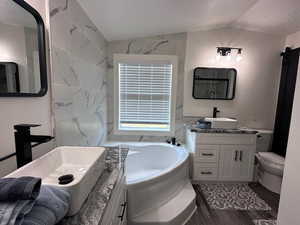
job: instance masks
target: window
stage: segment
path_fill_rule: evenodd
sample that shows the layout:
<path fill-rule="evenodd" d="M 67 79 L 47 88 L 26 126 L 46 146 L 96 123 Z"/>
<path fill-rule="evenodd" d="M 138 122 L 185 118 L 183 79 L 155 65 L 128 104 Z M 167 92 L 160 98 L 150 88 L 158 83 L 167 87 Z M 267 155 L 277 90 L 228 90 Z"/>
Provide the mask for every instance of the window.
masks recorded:
<path fill-rule="evenodd" d="M 115 119 L 114 130 L 116 134 L 139 134 L 162 135 L 174 134 L 176 90 L 177 60 L 177 56 L 157 55 L 119 55 L 114 55 L 115 87 Z"/>

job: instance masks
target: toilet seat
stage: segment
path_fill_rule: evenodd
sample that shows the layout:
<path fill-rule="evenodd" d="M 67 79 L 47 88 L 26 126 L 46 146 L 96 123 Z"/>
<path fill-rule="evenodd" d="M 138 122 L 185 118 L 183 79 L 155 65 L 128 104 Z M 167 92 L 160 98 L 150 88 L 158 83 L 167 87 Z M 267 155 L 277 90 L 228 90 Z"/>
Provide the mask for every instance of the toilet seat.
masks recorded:
<path fill-rule="evenodd" d="M 278 176 L 283 176 L 284 164 L 284 158 L 272 152 L 260 152 L 257 154 L 257 158 L 261 164 L 265 171 Z"/>

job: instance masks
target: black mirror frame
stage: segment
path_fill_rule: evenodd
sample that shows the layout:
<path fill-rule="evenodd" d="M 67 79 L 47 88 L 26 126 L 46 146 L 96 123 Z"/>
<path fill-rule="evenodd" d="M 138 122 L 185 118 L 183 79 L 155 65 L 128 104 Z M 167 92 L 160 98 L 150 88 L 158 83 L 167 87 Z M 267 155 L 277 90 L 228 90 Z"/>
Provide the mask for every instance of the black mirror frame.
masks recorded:
<path fill-rule="evenodd" d="M 236 84 L 237 70 L 234 68 L 225 68 L 209 67 L 196 67 L 193 72 L 193 85 L 192 94 L 193 98 L 199 100 L 199 99 L 202 100 L 233 100 L 235 98 Z M 230 70 L 229 69 L 234 71 L 235 72 L 234 77 L 234 81 L 233 85 L 234 85 L 233 89 L 233 93 L 232 98 L 214 98 L 216 99 L 208 98 L 198 98 L 194 95 L 195 87 L 195 78 L 197 70 L 199 70 L 200 69 L 226 69 Z"/>
<path fill-rule="evenodd" d="M 43 20 L 41 16 L 36 10 L 23 0 L 14 0 L 12 1 L 19 5 L 31 14 L 35 19 L 37 23 L 38 42 L 39 54 L 40 72 L 41 84 L 41 88 L 39 92 L 37 93 L 0 93 L 0 97 L 40 97 L 45 96 L 48 90 L 47 73 L 47 64 L 46 53 L 45 32 L 45 26 Z"/>

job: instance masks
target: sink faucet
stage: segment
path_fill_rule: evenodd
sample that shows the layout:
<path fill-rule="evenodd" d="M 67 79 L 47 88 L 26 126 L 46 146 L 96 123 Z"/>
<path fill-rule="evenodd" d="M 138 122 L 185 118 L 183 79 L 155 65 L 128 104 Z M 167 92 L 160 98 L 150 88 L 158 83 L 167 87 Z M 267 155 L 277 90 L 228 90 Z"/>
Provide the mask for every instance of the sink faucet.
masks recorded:
<path fill-rule="evenodd" d="M 217 107 L 213 107 L 213 118 L 217 118 L 217 113 L 219 113 L 220 112 Z"/>
<path fill-rule="evenodd" d="M 30 128 L 33 127 L 37 127 L 41 125 L 33 124 L 17 124 L 19 125 L 14 125 L 15 133 L 15 140 L 16 152 L 17 164 L 18 168 L 19 168 L 28 163 L 32 161 L 32 148 L 44 143 L 48 142 L 54 138 L 55 137 L 40 135 L 31 135 L 30 132 Z"/>

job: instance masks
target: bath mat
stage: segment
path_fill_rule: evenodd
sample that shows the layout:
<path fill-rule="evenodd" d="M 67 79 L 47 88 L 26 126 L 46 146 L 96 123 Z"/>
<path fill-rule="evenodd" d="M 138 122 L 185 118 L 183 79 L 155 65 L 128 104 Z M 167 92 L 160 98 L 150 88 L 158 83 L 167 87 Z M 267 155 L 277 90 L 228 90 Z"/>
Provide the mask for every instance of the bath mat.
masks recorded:
<path fill-rule="evenodd" d="M 253 220 L 254 225 L 276 225 L 276 220 L 270 220 L 261 219 L 257 220 Z"/>
<path fill-rule="evenodd" d="M 243 183 L 217 183 L 215 184 L 209 183 L 205 184 L 201 184 L 199 185 L 203 194 L 207 201 L 207 202 L 212 209 L 225 210 L 231 209 L 238 210 L 271 210 L 271 207 L 254 192 L 247 184 Z"/>

